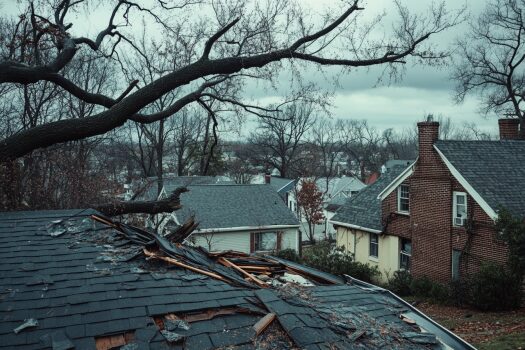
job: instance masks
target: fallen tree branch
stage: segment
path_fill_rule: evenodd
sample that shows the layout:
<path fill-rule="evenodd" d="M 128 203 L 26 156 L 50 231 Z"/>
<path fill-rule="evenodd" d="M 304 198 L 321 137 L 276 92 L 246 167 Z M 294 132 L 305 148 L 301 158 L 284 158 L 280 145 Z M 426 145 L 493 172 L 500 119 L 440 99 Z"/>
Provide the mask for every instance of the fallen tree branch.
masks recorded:
<path fill-rule="evenodd" d="M 162 200 L 152 201 L 116 201 L 116 202 L 93 206 L 93 208 L 107 216 L 113 216 L 134 213 L 154 214 L 163 213 L 169 213 L 177 210 L 181 208 L 180 199 L 180 194 L 189 191 L 184 187 L 180 187 L 175 190 L 172 193 L 168 198 Z"/>

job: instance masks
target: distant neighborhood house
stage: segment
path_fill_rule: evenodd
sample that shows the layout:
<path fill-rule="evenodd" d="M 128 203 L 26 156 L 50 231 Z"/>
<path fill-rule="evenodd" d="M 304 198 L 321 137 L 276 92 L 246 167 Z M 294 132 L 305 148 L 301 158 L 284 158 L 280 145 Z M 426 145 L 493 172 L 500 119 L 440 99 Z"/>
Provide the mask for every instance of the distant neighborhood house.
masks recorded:
<path fill-rule="evenodd" d="M 177 187 L 186 186 L 190 191 L 181 194 L 182 209 L 169 214 L 160 214 L 156 216 L 155 220 L 151 220 L 146 224 L 151 227 L 156 225 L 159 232 L 173 230 L 183 223 L 193 215 L 199 225 L 192 235 L 187 239 L 190 243 L 203 247 L 211 251 L 233 250 L 248 253 L 277 251 L 283 249 L 290 249 L 299 250 L 299 222 L 273 187 L 265 184 L 257 185 L 239 185 L 209 177 L 196 177 L 193 182 L 188 182 L 188 177 L 174 177 L 164 181 L 164 189 L 161 193 L 160 198 L 168 195 Z M 151 193 L 155 192 L 147 189 L 144 193 Z"/>
<path fill-rule="evenodd" d="M 476 272 L 482 262 L 504 263 L 507 257 L 508 248 L 499 238 L 494 226 L 499 208 L 505 208 L 515 215 L 525 217 L 525 197 L 522 192 L 525 178 L 525 141 L 519 138 L 518 119 L 501 119 L 499 123 L 500 129 L 500 141 L 461 141 L 439 140 L 439 123 L 432 121 L 418 123 L 419 135 L 419 156 L 416 162 L 391 179 L 395 173 L 386 172 L 370 189 L 381 190 L 376 199 L 361 197 L 368 200 L 360 204 L 359 196 L 347 202 L 331 220 L 337 231 L 337 242 L 354 255 L 358 261 L 376 264 L 380 267 L 384 279 L 395 270 L 403 269 L 408 270 L 415 276 L 427 276 L 437 281 L 446 282 Z M 358 208 L 369 206 L 375 209 L 364 211 L 360 217 Z M 376 211 L 378 202 L 381 210 Z"/>
<path fill-rule="evenodd" d="M 404 259 L 398 259 L 400 255 L 400 243 L 398 237 L 384 237 L 381 243 L 381 260 L 378 255 L 379 245 L 379 236 L 384 228 L 381 221 L 381 202 L 378 198 L 379 194 L 406 169 L 401 166 L 393 166 L 384 173 L 372 184 L 364 188 L 358 193 L 346 201 L 329 220 L 330 224 L 337 228 L 336 241 L 338 246 L 344 247 L 345 251 L 353 255 L 356 261 L 377 266 L 382 273 L 383 282 L 388 275 L 402 268 Z"/>

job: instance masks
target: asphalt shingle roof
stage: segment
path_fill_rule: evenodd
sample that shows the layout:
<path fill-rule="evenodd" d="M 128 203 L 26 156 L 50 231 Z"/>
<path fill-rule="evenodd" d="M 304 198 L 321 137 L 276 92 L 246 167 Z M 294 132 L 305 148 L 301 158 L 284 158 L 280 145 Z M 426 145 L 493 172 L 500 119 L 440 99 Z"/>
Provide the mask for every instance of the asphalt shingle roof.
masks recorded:
<path fill-rule="evenodd" d="M 331 221 L 336 221 L 381 231 L 382 230 L 381 217 L 381 201 L 377 198 L 380 192 L 384 190 L 406 167 L 394 166 L 385 173 L 381 175 L 377 181 L 370 185 L 362 189 L 355 195 L 351 197 L 337 210 L 336 214 L 332 217 Z"/>
<path fill-rule="evenodd" d="M 220 176 L 165 176 L 163 179 L 163 185 L 165 190 L 168 195 L 177 188 L 193 185 L 226 184 L 230 184 L 233 182 L 226 177 Z M 141 190 L 136 199 L 145 200 L 156 200 L 158 195 L 158 181 L 156 177 L 148 178 L 148 181 L 142 190 Z"/>
<path fill-rule="evenodd" d="M 525 141 L 519 140 L 484 141 L 452 141 L 440 140 L 434 144 L 475 190 L 487 203 L 492 209 L 497 211 L 501 205 L 516 215 L 525 216 Z"/>
<path fill-rule="evenodd" d="M 272 176 L 270 180 L 270 184 L 279 194 L 283 195 L 288 192 L 294 189 L 295 184 L 295 180 L 291 179 L 284 178 Z"/>
<path fill-rule="evenodd" d="M 95 337 L 135 330 L 135 341 L 149 349 L 168 349 L 167 344 L 153 322 L 153 316 L 171 313 L 196 311 L 216 307 L 235 307 L 239 305 L 252 306 L 244 298 L 254 294 L 251 290 L 234 287 L 226 283 L 182 269 L 153 268 L 143 258 L 128 262 L 125 255 L 115 254 L 115 246 L 125 243 L 110 229 L 97 223 L 86 217 L 92 210 L 0 213 L 0 273 L 1 279 L 0 302 L 0 348 L 51 348 L 53 339 L 66 337 L 77 349 L 95 349 Z M 233 345 L 246 344 L 246 324 L 234 322 L 228 317 L 219 317 L 210 322 L 197 322 L 190 328 L 187 340 L 190 344 L 199 342 L 213 344 L 221 340 L 225 324 L 229 321 L 229 329 L 243 331 L 230 333 L 226 344 Z M 49 228 L 53 221 L 65 219 L 66 232 L 56 237 L 51 236 Z M 15 334 L 13 330 L 30 318 L 38 320 L 38 325 Z M 252 315 L 249 324 L 253 325 L 261 316 Z"/>
<path fill-rule="evenodd" d="M 406 313 L 410 319 L 411 308 L 384 291 L 362 288 L 355 284 L 350 285 L 338 284 L 301 289 L 301 293 L 277 293 L 268 289 L 234 285 L 169 264 L 145 258 L 142 252 L 142 246 L 134 244 L 112 228 L 91 220 L 88 216 L 96 212 L 89 210 L 63 210 L 60 211 L 0 213 L 0 349 L 7 349 L 95 349 L 97 338 L 130 332 L 134 334 L 132 342 L 126 349 L 206 349 L 221 348 L 242 349 L 269 348 L 291 348 L 273 338 L 264 344 L 256 344 L 257 337 L 252 326 L 270 311 L 275 312 L 278 320 L 273 326 L 281 325 L 295 345 L 310 349 L 333 348 L 338 345 L 342 348 L 380 348 L 394 344 L 402 349 L 427 349 L 437 347 L 435 335 L 444 330 L 429 323 L 424 333 L 399 318 L 400 313 Z M 207 313 L 211 310 L 236 309 L 240 307 L 250 311 L 216 315 L 212 318 L 198 318 L 175 330 L 183 339 L 175 344 L 168 344 L 154 318 L 173 313 L 179 316 Z M 29 319 L 35 319 L 37 323 L 16 333 L 12 331 Z M 457 337 L 446 343 L 453 348 L 468 348 Z M 187 247 L 188 253 L 198 253 L 195 248 Z"/>
<path fill-rule="evenodd" d="M 188 186 L 189 192 L 181 194 L 182 209 L 175 212 L 180 222 L 185 221 L 191 214 L 195 214 L 196 220 L 199 224 L 198 229 L 269 226 L 278 225 L 299 225 L 298 220 L 285 204 L 277 192 L 270 186 L 265 184 L 257 185 L 202 185 Z"/>

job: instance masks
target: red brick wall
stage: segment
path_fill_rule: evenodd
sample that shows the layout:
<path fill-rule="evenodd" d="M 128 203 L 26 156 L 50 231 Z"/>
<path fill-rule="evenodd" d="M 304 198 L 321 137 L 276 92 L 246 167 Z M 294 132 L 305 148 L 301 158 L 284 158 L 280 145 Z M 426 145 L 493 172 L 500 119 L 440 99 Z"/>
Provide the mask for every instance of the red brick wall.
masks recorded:
<path fill-rule="evenodd" d="M 468 234 L 466 229 L 454 227 L 452 221 L 452 197 L 453 191 L 466 192 L 448 170 L 435 150 L 424 149 L 415 167 L 414 172 L 405 182 L 410 185 L 410 215 L 394 214 L 397 210 L 397 190 L 393 191 L 382 203 L 382 215 L 384 224 L 388 221 L 386 233 L 412 239 L 412 253 L 411 272 L 415 277 L 426 275 L 437 281 L 447 282 L 451 279 L 452 271 L 451 265 L 452 249 L 465 250 Z M 470 243 L 469 255 L 463 254 L 461 261 L 461 274 L 470 273 L 477 270 L 480 261 L 487 260 L 503 263 L 507 257 L 507 250 L 505 245 L 495 239 L 495 231 L 492 226 L 493 222 L 472 198 L 468 196 L 468 212 L 474 223 Z"/>

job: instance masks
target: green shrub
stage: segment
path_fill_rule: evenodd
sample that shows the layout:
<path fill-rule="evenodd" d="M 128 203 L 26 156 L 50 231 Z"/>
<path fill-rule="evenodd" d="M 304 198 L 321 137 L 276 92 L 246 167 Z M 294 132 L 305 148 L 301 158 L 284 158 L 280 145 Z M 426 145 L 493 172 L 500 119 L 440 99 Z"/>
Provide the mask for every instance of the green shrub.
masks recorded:
<path fill-rule="evenodd" d="M 284 259 L 294 262 L 298 263 L 302 263 L 302 260 L 298 253 L 293 249 L 284 249 L 272 254 L 275 256 Z"/>
<path fill-rule="evenodd" d="M 471 304 L 472 296 L 472 292 L 471 283 L 470 279 L 457 279 L 459 280 L 454 280 L 449 283 L 449 299 L 450 303 L 454 305 L 459 307 L 463 307 Z"/>
<path fill-rule="evenodd" d="M 391 278 L 388 279 L 387 288 L 396 294 L 400 296 L 407 296 L 412 294 L 411 288 L 412 278 L 411 274 L 407 271 L 403 270 L 398 270 L 400 271 L 395 271 Z"/>
<path fill-rule="evenodd" d="M 434 283 L 430 279 L 428 276 L 421 276 L 423 277 L 415 278 L 413 279 L 410 288 L 414 295 L 421 297 L 429 297 L 432 288 Z"/>
<path fill-rule="evenodd" d="M 496 311 L 513 309 L 520 307 L 522 294 L 521 285 L 521 279 L 516 277 L 509 269 L 503 266 L 494 264 L 483 264 L 478 272 L 471 277 L 470 281 L 471 287 L 472 305 L 481 310 L 488 311 L 486 310 Z"/>
<path fill-rule="evenodd" d="M 344 252 L 344 248 L 335 248 L 328 242 L 321 242 L 303 250 L 303 264 L 337 275 L 341 275 L 346 274 L 358 279 L 368 282 L 371 282 L 375 277 L 379 276 L 380 272 L 376 266 L 372 266 L 354 261 L 351 255 Z"/>
<path fill-rule="evenodd" d="M 437 283 L 433 283 L 433 285 L 430 291 L 430 297 L 435 301 L 442 304 L 450 302 L 450 292 L 448 286 L 443 284 Z"/>

